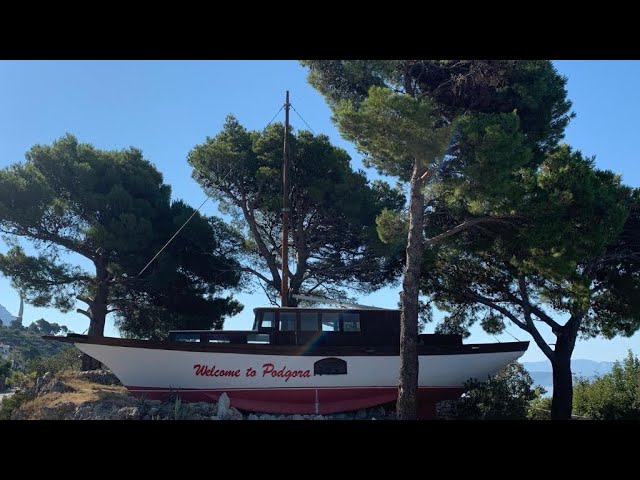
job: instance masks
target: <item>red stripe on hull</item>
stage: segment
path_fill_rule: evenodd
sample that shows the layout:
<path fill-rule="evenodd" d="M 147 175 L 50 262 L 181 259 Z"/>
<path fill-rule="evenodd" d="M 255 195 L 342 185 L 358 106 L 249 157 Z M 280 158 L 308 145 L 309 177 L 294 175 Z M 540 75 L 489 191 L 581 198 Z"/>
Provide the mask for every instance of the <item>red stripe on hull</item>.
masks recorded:
<path fill-rule="evenodd" d="M 212 390 L 208 389 L 186 390 L 175 389 L 170 391 L 162 388 L 126 386 L 134 396 L 150 399 L 165 400 L 172 394 L 178 394 L 183 400 L 192 402 L 205 401 L 215 401 L 224 391 L 230 397 L 231 405 L 241 410 L 257 412 L 285 414 L 327 414 L 345 412 L 387 404 L 397 400 L 397 387 L 328 388 L 254 389 L 226 389 Z M 423 419 L 433 417 L 435 403 L 442 400 L 459 398 L 464 389 L 453 387 L 422 387 L 417 390 Z"/>

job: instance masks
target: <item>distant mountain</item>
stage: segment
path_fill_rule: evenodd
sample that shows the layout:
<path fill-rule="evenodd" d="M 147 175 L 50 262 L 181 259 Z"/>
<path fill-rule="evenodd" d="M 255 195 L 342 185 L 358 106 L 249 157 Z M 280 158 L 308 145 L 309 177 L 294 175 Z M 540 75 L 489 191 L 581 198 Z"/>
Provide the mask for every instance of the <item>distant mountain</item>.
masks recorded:
<path fill-rule="evenodd" d="M 605 361 L 601 362 L 585 359 L 572 359 L 572 374 L 580 376 L 591 376 L 605 374 L 610 372 L 614 362 L 609 362 Z M 551 363 L 548 361 L 540 361 L 538 362 L 522 362 L 523 366 L 530 372 L 552 372 Z"/>
<path fill-rule="evenodd" d="M 4 325 L 8 326 L 14 318 L 14 317 L 4 306 L 0 305 L 0 322 Z"/>
<path fill-rule="evenodd" d="M 572 362 L 572 372 L 574 377 L 580 377 L 589 379 L 593 379 L 597 376 L 609 373 L 613 366 L 614 362 L 598 362 L 586 359 L 574 359 Z M 549 396 L 552 393 L 553 385 L 552 371 L 550 362 L 546 361 L 541 361 L 537 362 L 522 362 L 523 366 L 528 370 L 534 382 L 534 385 L 540 385 L 546 389 Z"/>
<path fill-rule="evenodd" d="M 553 390 L 553 380 L 551 372 L 529 371 L 535 386 L 539 386 L 543 387 L 546 391 L 547 395 L 551 395 Z"/>

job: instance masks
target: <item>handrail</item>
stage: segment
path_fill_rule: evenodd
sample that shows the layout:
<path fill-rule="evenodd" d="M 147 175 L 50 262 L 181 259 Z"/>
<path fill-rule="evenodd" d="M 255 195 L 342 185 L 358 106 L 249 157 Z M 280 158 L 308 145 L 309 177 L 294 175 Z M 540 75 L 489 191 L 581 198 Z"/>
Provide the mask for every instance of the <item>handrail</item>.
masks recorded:
<path fill-rule="evenodd" d="M 333 300 L 320 297 L 311 296 L 307 295 L 293 294 L 292 297 L 299 300 L 303 300 L 307 301 L 338 305 L 347 308 L 359 308 L 368 309 L 383 310 L 387 310 L 386 308 L 364 305 L 346 302 L 337 300 Z"/>

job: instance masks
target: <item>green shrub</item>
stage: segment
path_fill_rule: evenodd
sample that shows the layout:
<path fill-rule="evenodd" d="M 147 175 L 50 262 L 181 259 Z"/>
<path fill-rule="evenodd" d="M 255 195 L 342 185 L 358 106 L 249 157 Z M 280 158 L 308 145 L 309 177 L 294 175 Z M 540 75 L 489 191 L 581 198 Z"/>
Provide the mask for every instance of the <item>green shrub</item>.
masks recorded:
<path fill-rule="evenodd" d="M 22 392 L 18 392 L 8 397 L 5 397 L 0 404 L 0 420 L 9 420 L 14 410 L 15 410 L 25 403 L 33 398 L 33 394 L 27 391 Z"/>
<path fill-rule="evenodd" d="M 7 360 L 4 360 L 0 359 L 0 377 L 7 377 L 10 375 L 11 367 L 11 362 Z"/>
<path fill-rule="evenodd" d="M 620 419 L 640 419 L 640 360 L 629 350 L 627 357 L 622 362 L 616 362 L 613 367 L 611 373 L 599 377 L 592 381 L 585 379 L 579 379 L 574 385 L 573 408 L 573 414 L 595 419 L 611 420 Z"/>
<path fill-rule="evenodd" d="M 544 393 L 544 389 L 532 387 L 534 381 L 526 370 L 519 362 L 512 362 L 497 374 L 484 382 L 470 381 L 465 384 L 466 392 L 462 397 L 457 408 L 457 418 L 462 419 L 526 419 L 528 408 L 530 403 Z"/>
<path fill-rule="evenodd" d="M 174 420 L 182 420 L 186 419 L 187 413 L 187 408 L 182 404 L 182 400 L 180 396 L 177 396 L 175 400 L 174 407 Z"/>
<path fill-rule="evenodd" d="M 527 417 L 531 420 L 551 420 L 551 414 L 550 416 L 552 397 L 544 397 L 540 393 L 537 398 L 533 399 L 529 405 Z"/>
<path fill-rule="evenodd" d="M 32 387 L 37 376 L 35 372 L 31 372 L 27 373 L 16 370 L 12 370 L 10 376 L 6 378 L 7 387 L 12 388 L 27 388 Z"/>
<path fill-rule="evenodd" d="M 59 353 L 55 355 L 47 357 L 38 357 L 28 360 L 23 367 L 26 372 L 34 372 L 38 376 L 44 375 L 44 373 L 49 372 L 56 374 L 65 371 L 76 371 L 80 370 L 81 363 L 80 356 L 80 351 L 75 347 L 67 347 Z"/>
<path fill-rule="evenodd" d="M 7 387 L 7 378 L 10 374 L 11 368 L 11 362 L 0 359 L 0 393 Z"/>

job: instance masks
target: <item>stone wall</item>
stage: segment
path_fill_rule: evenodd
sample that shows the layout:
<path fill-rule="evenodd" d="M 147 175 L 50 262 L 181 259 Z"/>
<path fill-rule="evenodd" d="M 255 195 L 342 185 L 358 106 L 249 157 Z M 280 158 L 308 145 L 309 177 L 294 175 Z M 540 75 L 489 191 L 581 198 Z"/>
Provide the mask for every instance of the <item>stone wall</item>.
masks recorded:
<path fill-rule="evenodd" d="M 436 404 L 436 419 L 452 419 L 456 418 L 457 407 L 459 400 L 446 400 L 440 402 Z"/>

